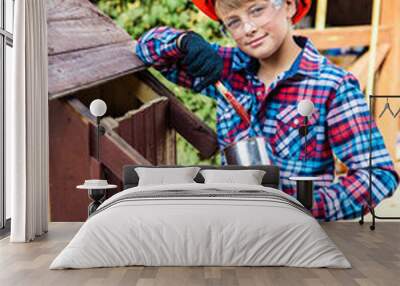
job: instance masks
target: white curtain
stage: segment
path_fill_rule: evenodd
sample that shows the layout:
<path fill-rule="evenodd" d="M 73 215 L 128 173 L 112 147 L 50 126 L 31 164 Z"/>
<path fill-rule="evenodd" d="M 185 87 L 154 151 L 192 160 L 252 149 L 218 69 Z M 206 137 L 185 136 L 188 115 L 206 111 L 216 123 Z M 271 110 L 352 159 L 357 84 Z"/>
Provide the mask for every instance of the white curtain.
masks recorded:
<path fill-rule="evenodd" d="M 45 0 L 17 0 L 15 4 L 14 33 L 14 52 L 13 86 L 11 94 L 6 100 L 6 187 L 11 189 L 11 231 L 10 242 L 28 242 L 48 231 L 48 192 L 49 188 L 48 153 L 48 126 L 47 45 L 47 29 Z"/>

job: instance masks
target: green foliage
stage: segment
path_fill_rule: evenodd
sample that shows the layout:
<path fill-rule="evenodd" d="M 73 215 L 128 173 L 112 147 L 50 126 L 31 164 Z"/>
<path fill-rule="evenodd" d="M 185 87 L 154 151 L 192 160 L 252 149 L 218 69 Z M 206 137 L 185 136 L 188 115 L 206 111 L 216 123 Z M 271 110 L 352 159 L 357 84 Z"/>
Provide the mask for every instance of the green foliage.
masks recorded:
<path fill-rule="evenodd" d="M 227 38 L 223 38 L 217 22 L 211 20 L 197 9 L 190 0 L 160 0 L 156 1 L 150 0 L 97 0 L 96 3 L 101 10 L 115 20 L 118 25 L 123 28 L 131 35 L 133 39 L 138 39 L 143 33 L 152 28 L 158 26 L 168 26 L 188 30 L 192 30 L 200 34 L 209 41 L 218 43 L 222 45 L 232 45 L 233 41 Z M 149 69 L 155 76 L 171 90 L 175 93 L 180 101 L 200 118 L 205 123 L 215 130 L 216 120 L 216 105 L 213 100 L 202 95 L 196 94 L 184 88 L 178 86 L 168 81 L 158 72 L 154 69 Z M 202 160 L 199 155 L 196 149 L 191 146 L 183 137 L 177 136 L 177 164 L 219 164 L 220 160 L 219 155 L 213 157 L 207 160 Z"/>

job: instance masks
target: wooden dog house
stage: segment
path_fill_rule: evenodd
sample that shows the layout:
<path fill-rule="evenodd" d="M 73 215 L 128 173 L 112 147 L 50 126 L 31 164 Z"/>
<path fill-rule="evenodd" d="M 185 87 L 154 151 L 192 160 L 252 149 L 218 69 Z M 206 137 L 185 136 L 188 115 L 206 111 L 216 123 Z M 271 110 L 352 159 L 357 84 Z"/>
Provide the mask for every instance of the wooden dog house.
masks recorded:
<path fill-rule="evenodd" d="M 152 75 L 134 53 L 135 43 L 125 31 L 115 25 L 111 19 L 103 14 L 87 0 L 53 0 L 48 3 L 49 106 L 50 180 L 50 212 L 52 221 L 84 221 L 87 217 L 87 208 L 89 201 L 86 191 L 75 188 L 86 179 L 102 177 L 119 186 L 117 191 L 121 190 L 122 168 L 125 164 L 159 165 L 176 163 L 176 151 L 175 136 L 177 132 L 196 148 L 205 159 L 211 156 L 217 151 L 216 133 L 192 113 L 162 84 Z M 100 123 L 106 128 L 106 134 L 101 137 L 100 160 L 95 160 L 96 148 L 96 140 L 95 118 L 90 114 L 89 105 L 96 98 L 104 99 L 109 109 Z"/>
<path fill-rule="evenodd" d="M 134 55 L 134 42 L 126 32 L 118 27 L 87 0 L 49 0 L 48 8 L 50 143 L 50 191 L 51 217 L 53 221 L 76 221 L 85 219 L 88 200 L 86 192 L 74 190 L 76 185 L 82 183 L 84 179 L 103 176 L 113 183 L 121 184 L 122 168 L 123 164 L 175 164 L 175 133 L 179 133 L 199 151 L 203 158 L 207 158 L 214 154 L 218 149 L 215 133 L 182 105 L 167 88 L 160 83 Z M 341 0 L 336 1 L 318 0 L 314 7 L 316 11 L 315 28 L 298 30 L 296 34 L 308 36 L 320 51 L 338 48 L 369 47 L 368 51 L 354 61 L 346 68 L 358 78 L 367 98 L 373 93 L 384 95 L 398 94 L 400 87 L 400 36 L 400 0 L 377 1 L 356 0 L 362 7 L 359 13 L 369 11 L 367 16 L 355 14 L 349 1 Z M 102 122 L 108 131 L 101 141 L 100 161 L 96 160 L 94 119 L 87 108 L 94 98 L 106 100 L 109 110 Z M 390 154 L 395 159 L 399 122 L 393 123 L 390 118 L 382 118 L 378 124 Z M 338 23 L 330 21 L 332 13 L 340 14 L 345 25 L 338 27 Z M 346 173 L 346 167 L 337 162 L 338 173 Z M 374 103 L 379 111 L 384 101 Z M 339 8 L 350 13 L 339 13 Z M 395 162 L 399 170 L 400 164 Z"/>

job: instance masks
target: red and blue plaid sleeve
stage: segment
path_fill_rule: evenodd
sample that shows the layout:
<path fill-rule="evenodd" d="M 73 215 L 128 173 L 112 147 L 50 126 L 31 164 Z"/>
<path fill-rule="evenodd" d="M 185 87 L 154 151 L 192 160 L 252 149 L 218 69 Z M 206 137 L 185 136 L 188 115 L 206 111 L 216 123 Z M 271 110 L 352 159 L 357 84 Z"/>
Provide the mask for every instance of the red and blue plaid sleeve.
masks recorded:
<path fill-rule="evenodd" d="M 181 64 L 180 60 L 184 56 L 177 46 L 176 39 L 179 35 L 186 31 L 170 27 L 160 26 L 149 30 L 138 39 L 135 51 L 139 59 L 147 65 L 152 66 L 156 69 L 161 72 L 162 75 L 170 81 L 181 86 L 192 89 L 203 78 L 189 75 L 185 66 Z M 230 47 L 224 47 L 214 43 L 210 43 L 210 45 L 223 59 L 224 67 L 221 79 L 227 78 L 230 74 L 233 63 L 234 48 Z M 214 86 L 209 86 L 201 91 L 201 93 L 216 99 L 219 94 Z"/>
<path fill-rule="evenodd" d="M 136 54 L 142 62 L 150 66 L 154 66 L 155 68 L 173 64 L 183 56 L 183 55 L 177 46 L 176 39 L 179 35 L 186 31 L 163 26 L 162 26 L 160 27 L 156 27 L 149 30 L 140 37 L 137 41 L 136 50 Z"/>
<path fill-rule="evenodd" d="M 315 202 L 313 210 L 313 216 L 324 220 L 351 219 L 359 216 L 368 199 L 369 181 L 369 174 L 370 134 L 369 125 L 371 125 L 372 142 L 371 146 L 372 162 L 371 166 L 372 180 L 372 193 L 373 205 L 377 205 L 383 199 L 393 194 L 399 183 L 399 177 L 395 170 L 392 160 L 387 150 L 382 136 L 374 120 L 370 123 L 370 112 L 364 96 L 361 91 L 357 79 L 349 73 L 344 78 L 328 108 L 327 121 L 327 135 L 332 151 L 348 168 L 346 176 L 339 177 L 337 181 L 326 187 L 320 187 L 316 189 L 314 194 Z"/>

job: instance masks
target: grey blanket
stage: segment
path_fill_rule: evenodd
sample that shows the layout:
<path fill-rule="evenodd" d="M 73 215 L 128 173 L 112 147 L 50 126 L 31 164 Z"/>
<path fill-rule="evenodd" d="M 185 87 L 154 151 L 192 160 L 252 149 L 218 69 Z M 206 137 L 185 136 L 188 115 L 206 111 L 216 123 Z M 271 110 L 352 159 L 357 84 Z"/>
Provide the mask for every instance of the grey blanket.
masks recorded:
<path fill-rule="evenodd" d="M 225 191 L 209 188 L 211 189 L 195 190 L 169 190 L 157 191 L 131 192 L 123 195 L 114 200 L 109 200 L 102 204 L 91 216 L 91 217 L 112 207 L 123 202 L 158 199 L 170 199 L 179 200 L 196 198 L 197 199 L 214 199 L 226 198 L 233 199 L 244 199 L 248 200 L 254 199 L 274 202 L 291 206 L 306 214 L 311 215 L 309 211 L 305 207 L 295 200 L 279 194 L 266 191 L 254 190 L 247 190 L 231 191 L 223 190 Z"/>

